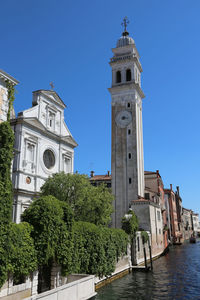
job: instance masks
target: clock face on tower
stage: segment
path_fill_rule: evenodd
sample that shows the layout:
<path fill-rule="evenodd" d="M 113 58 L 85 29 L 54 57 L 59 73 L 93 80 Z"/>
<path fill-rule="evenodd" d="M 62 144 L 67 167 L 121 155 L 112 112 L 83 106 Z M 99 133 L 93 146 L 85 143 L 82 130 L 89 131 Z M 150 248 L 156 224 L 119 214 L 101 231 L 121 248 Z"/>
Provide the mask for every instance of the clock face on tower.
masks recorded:
<path fill-rule="evenodd" d="M 124 128 L 129 125 L 132 120 L 132 116 L 130 112 L 123 110 L 125 111 L 119 111 L 121 112 L 117 113 L 115 120 L 118 127 L 123 128 Z"/>

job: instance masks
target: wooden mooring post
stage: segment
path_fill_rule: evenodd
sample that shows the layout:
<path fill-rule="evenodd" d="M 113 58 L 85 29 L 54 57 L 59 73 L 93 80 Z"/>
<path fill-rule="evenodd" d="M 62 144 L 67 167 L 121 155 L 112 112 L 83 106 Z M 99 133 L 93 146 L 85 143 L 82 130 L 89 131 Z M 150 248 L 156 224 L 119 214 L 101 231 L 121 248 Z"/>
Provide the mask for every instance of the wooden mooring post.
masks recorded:
<path fill-rule="evenodd" d="M 148 240 L 149 251 L 150 257 L 151 270 L 153 270 L 153 265 L 152 258 L 152 254 L 151 247 L 149 239 Z"/>
<path fill-rule="evenodd" d="M 148 268 L 147 264 L 146 251 L 145 246 L 144 237 L 142 237 L 143 247 L 144 256 L 145 264 L 145 269 L 147 272 Z"/>

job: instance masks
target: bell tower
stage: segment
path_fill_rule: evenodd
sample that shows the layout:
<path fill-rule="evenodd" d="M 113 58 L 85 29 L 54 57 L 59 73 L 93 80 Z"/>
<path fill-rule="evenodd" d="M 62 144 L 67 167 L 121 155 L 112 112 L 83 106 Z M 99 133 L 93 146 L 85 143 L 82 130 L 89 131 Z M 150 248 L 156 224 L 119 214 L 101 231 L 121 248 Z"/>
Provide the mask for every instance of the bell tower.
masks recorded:
<path fill-rule="evenodd" d="M 142 100 L 144 96 L 141 86 L 141 76 L 142 68 L 139 59 L 139 55 L 134 41 L 129 35 L 127 31 L 127 25 L 128 21 L 125 17 L 122 24 L 124 29 L 121 37 L 117 42 L 116 47 L 112 49 L 113 55 L 110 61 L 110 65 L 112 69 L 112 85 L 109 89 L 112 100 L 112 156 L 111 160 L 112 178 L 112 191 L 115 196 L 114 207 L 114 212 L 112 218 L 112 226 L 119 228 L 121 227 L 121 220 L 128 211 L 131 205 L 131 200 L 137 200 L 139 196 L 144 197 L 144 173 L 143 150 L 142 110 Z"/>

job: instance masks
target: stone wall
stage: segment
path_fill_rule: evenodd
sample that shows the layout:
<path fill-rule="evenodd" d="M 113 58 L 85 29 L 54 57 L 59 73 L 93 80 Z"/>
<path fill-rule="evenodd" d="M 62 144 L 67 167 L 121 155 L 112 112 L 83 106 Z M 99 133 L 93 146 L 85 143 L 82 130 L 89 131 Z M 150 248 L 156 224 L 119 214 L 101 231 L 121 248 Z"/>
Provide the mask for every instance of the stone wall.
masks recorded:
<path fill-rule="evenodd" d="M 149 248 L 148 243 L 145 243 L 143 247 L 143 245 L 142 236 L 141 238 L 141 233 L 139 230 L 136 234 L 135 240 L 133 244 L 133 265 L 138 265 L 142 263 L 143 264 L 145 259 L 144 258 L 144 247 L 146 251 L 146 257 L 148 261 L 150 258 Z M 151 236 L 149 231 L 148 233 L 149 237 L 149 240 L 151 240 Z"/>
<path fill-rule="evenodd" d="M 7 97 L 7 90 L 5 84 L 6 83 L 1 80 L 0 81 L 0 122 L 6 121 L 7 119 L 8 104 Z"/>
<path fill-rule="evenodd" d="M 160 206 L 155 203 L 152 202 L 147 200 L 142 200 L 140 201 L 134 201 L 132 207 L 133 210 L 137 216 L 139 220 L 139 227 L 142 229 L 151 233 L 151 234 L 152 256 L 156 256 L 160 254 L 164 251 L 163 232 L 163 226 L 161 210 Z"/>
<path fill-rule="evenodd" d="M 4 82 L 1 78 L 0 80 L 0 123 L 7 120 L 8 104 L 7 94 L 7 90 L 6 86 L 5 81 Z M 14 108 L 13 110 L 12 108 L 11 114 L 11 118 L 12 120 L 15 116 Z"/>
<path fill-rule="evenodd" d="M 0 299 L 3 300 L 20 300 L 30 296 L 33 295 L 33 296 L 37 294 L 38 276 L 38 271 L 36 271 L 29 277 L 27 277 L 25 283 L 24 283 L 17 285 L 13 285 L 13 278 L 11 277 L 10 276 L 7 282 L 5 282 L 5 283 L 0 290 Z"/>
<path fill-rule="evenodd" d="M 96 295 L 94 281 L 94 275 L 87 275 L 74 274 L 71 278 L 69 283 L 62 285 L 58 287 L 37 295 L 26 298 L 23 300 L 50 300 L 48 299 L 55 300 L 64 300 L 62 299 L 77 300 L 90 299 Z"/>

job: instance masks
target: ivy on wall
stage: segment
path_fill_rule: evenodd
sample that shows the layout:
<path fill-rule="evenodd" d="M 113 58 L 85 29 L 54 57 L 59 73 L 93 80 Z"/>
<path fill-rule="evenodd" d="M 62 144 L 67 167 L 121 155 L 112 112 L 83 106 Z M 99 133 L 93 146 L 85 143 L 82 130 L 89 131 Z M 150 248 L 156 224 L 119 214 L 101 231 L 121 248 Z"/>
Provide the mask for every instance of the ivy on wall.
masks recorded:
<path fill-rule="evenodd" d="M 7 80 L 6 82 L 6 86 L 8 91 L 8 106 L 7 121 L 11 121 L 10 120 L 11 113 L 13 109 L 13 104 L 15 97 L 15 90 L 14 86 L 11 82 Z"/>
<path fill-rule="evenodd" d="M 147 232 L 145 231 L 141 231 L 141 235 L 143 243 L 144 244 L 149 240 L 149 236 Z"/>
<path fill-rule="evenodd" d="M 128 216 L 123 217 L 122 220 L 122 228 L 131 238 L 132 239 L 134 238 L 135 234 L 135 233 L 138 229 L 139 225 L 138 219 L 134 212 L 131 210 L 130 210 L 127 215 Z"/>
<path fill-rule="evenodd" d="M 0 224 L 3 225 L 7 224 L 11 221 L 12 209 L 13 198 L 12 191 L 12 187 L 11 176 L 10 172 L 13 155 L 14 135 L 10 125 L 9 122 L 4 122 L 0 124 Z"/>
<path fill-rule="evenodd" d="M 33 241 L 30 235 L 31 231 L 30 225 L 26 223 L 16 224 L 12 223 L 12 213 L 13 197 L 11 175 L 11 166 L 13 157 L 14 143 L 14 134 L 10 125 L 10 116 L 12 109 L 14 98 L 14 87 L 7 81 L 9 107 L 7 117 L 7 121 L 0 123 L 0 288 L 6 280 L 9 272 L 13 274 L 16 283 L 20 281 L 22 277 L 27 276 L 29 273 L 37 268 L 37 263 L 35 250 Z"/>
<path fill-rule="evenodd" d="M 0 124 L 0 285 L 1 287 L 7 277 L 8 265 L 8 251 L 7 251 L 9 231 L 9 225 L 11 221 L 13 196 L 12 195 L 12 187 L 11 176 L 10 172 L 13 155 L 14 135 L 10 125 L 9 121 Z M 13 87 L 8 88 L 8 97 L 13 94 Z M 10 118 L 10 113 L 8 113 L 8 121 Z"/>

